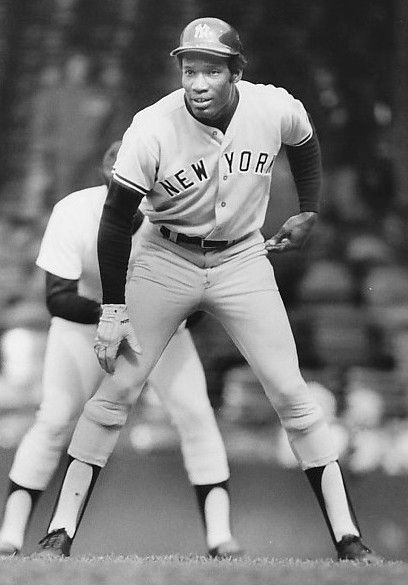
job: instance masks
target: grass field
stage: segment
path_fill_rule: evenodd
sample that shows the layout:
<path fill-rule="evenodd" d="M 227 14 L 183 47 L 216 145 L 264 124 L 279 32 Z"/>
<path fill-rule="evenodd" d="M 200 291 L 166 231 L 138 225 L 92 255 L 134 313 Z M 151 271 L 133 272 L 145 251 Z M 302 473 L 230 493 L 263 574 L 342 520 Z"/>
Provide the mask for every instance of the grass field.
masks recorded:
<path fill-rule="evenodd" d="M 262 558 L 247 558 L 228 561 L 219 561 L 198 556 L 173 556 L 129 557 L 113 556 L 63 559 L 46 561 L 32 559 L 28 557 L 0 560 L 0 585 L 185 585 L 355 585 L 405 585 L 408 581 L 408 564 L 400 562 L 389 562 L 376 566 L 366 566 L 348 562 L 336 563 L 332 561 L 302 561 L 293 559 L 277 560 Z"/>

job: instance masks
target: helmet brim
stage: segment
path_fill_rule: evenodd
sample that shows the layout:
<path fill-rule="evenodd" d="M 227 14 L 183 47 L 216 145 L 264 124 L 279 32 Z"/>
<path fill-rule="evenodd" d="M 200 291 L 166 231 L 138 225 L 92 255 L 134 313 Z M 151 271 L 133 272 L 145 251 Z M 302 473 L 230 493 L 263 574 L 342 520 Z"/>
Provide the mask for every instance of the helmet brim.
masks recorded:
<path fill-rule="evenodd" d="M 240 55 L 239 51 L 235 51 L 228 47 L 222 48 L 216 48 L 209 46 L 195 46 L 189 47 L 184 45 L 176 48 L 170 52 L 170 56 L 177 56 L 182 54 L 191 53 L 201 53 L 213 55 L 222 57 L 227 58 L 233 56 Z"/>

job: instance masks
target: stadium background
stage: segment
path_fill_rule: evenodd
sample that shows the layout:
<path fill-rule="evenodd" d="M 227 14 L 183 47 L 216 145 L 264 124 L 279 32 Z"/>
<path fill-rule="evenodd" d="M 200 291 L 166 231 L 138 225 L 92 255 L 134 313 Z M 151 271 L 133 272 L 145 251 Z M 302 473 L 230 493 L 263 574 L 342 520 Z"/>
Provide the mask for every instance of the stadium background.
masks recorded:
<path fill-rule="evenodd" d="M 229 2 L 224 0 L 116 0 L 0 0 L 0 273 L 0 449 L 0 493 L 4 494 L 8 469 L 16 445 L 31 421 L 40 397 L 41 367 L 48 322 L 43 300 L 43 275 L 33 266 L 40 240 L 53 203 L 71 191 L 99 182 L 99 160 L 108 143 L 122 135 L 135 111 L 178 86 L 177 69 L 168 55 L 185 23 L 198 16 L 213 15 L 229 21 L 239 29 L 249 60 L 246 79 L 282 85 L 303 101 L 313 117 L 321 139 L 325 171 L 321 220 L 309 245 L 301 252 L 271 258 L 295 331 L 302 369 L 331 417 L 367 541 L 389 558 L 408 559 L 408 240 L 406 235 L 408 200 L 408 5 L 402 0 L 336 0 L 266 0 Z M 295 468 L 272 412 L 252 374 L 215 322 L 205 317 L 192 330 L 206 369 L 210 396 L 228 447 L 232 470 L 233 517 L 237 535 L 251 555 L 321 557 L 332 553 L 320 514 L 301 473 Z M 152 392 L 145 392 L 98 487 L 75 545 L 74 554 L 204 552 L 204 544 L 196 505 L 181 464 L 176 437 Z M 277 162 L 265 230 L 267 236 L 296 208 L 296 198 L 284 156 Z M 26 549 L 31 550 L 48 519 L 58 477 L 49 493 L 43 498 L 30 531 Z"/>

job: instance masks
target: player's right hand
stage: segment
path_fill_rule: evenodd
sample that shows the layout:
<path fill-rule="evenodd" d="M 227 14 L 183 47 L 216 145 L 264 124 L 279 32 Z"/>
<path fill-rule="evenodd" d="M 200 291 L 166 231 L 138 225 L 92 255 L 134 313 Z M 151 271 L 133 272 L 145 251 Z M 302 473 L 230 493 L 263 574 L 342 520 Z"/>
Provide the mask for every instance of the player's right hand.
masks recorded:
<path fill-rule="evenodd" d="M 115 370 L 115 362 L 122 342 L 126 342 L 132 351 L 137 354 L 141 354 L 142 350 L 139 344 L 132 326 L 129 321 L 129 319 L 126 305 L 120 304 L 101 304 L 102 312 L 98 326 L 94 344 L 94 349 L 101 367 L 108 373 L 112 374 Z"/>

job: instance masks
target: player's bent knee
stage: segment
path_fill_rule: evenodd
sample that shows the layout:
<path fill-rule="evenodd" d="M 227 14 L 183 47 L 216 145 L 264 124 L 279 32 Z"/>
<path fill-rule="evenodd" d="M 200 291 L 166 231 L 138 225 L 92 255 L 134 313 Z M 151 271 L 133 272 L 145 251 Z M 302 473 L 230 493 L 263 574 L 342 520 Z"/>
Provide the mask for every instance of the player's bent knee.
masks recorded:
<path fill-rule="evenodd" d="M 86 404 L 84 410 L 84 416 L 91 421 L 95 422 L 103 426 L 110 427 L 123 427 L 126 422 L 128 414 L 130 409 L 130 405 L 117 403 L 98 399 L 91 399 Z"/>
<path fill-rule="evenodd" d="M 307 469 L 311 467 L 322 466 L 334 461 L 338 458 L 338 451 L 334 443 L 331 431 L 325 419 L 323 410 L 319 404 L 313 399 L 307 399 L 307 394 L 304 401 L 300 400 L 288 405 L 279 412 L 282 424 L 287 434 L 292 450 L 302 469 Z"/>
<path fill-rule="evenodd" d="M 306 469 L 323 466 L 335 461 L 338 459 L 338 450 L 329 427 L 323 419 L 304 430 L 300 430 L 286 429 L 290 445 L 302 469 Z"/>
<path fill-rule="evenodd" d="M 71 433 L 73 429 L 73 423 L 69 422 L 65 422 L 60 424 L 57 423 L 52 425 L 48 428 L 48 434 L 52 440 L 55 445 L 63 446 L 64 444 L 68 442 Z"/>
<path fill-rule="evenodd" d="M 33 426 L 30 432 L 30 434 L 36 442 L 46 442 L 46 444 L 51 444 L 55 446 L 63 446 L 68 441 L 74 427 L 75 421 L 66 418 L 49 420 L 44 418 L 42 419 L 39 418 Z"/>
<path fill-rule="evenodd" d="M 287 432 L 306 432 L 310 429 L 324 422 L 326 420 L 321 406 L 316 403 L 307 403 L 309 404 L 291 405 L 280 410 L 279 415 L 283 426 Z"/>

